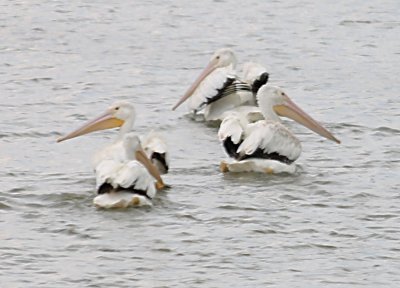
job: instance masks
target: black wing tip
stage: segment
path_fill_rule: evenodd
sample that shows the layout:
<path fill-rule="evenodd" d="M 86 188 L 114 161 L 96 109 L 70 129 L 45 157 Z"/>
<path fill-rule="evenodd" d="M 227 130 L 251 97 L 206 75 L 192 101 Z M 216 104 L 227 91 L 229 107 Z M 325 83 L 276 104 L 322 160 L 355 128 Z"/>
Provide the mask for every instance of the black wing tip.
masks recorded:
<path fill-rule="evenodd" d="M 268 83 L 269 77 L 269 73 L 267 72 L 262 72 L 253 83 L 252 87 L 252 91 L 255 95 L 257 93 L 260 88 L 264 85 Z"/>

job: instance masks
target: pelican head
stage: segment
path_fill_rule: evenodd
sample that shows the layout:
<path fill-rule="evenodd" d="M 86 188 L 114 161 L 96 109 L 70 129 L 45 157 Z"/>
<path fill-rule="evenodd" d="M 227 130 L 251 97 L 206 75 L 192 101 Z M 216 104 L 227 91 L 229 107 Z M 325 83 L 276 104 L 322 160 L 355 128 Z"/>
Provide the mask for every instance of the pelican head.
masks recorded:
<path fill-rule="evenodd" d="M 210 60 L 210 63 L 214 62 L 216 68 L 220 68 L 225 67 L 232 65 L 232 69 L 236 67 L 237 61 L 235 54 L 233 50 L 229 48 L 221 48 L 216 51 L 213 55 Z"/>
<path fill-rule="evenodd" d="M 64 136 L 57 139 L 57 142 L 61 142 L 70 139 L 86 134 L 96 131 L 114 128 L 118 127 L 125 128 L 125 130 L 129 130 L 132 128 L 135 118 L 135 109 L 133 105 L 125 101 L 117 101 L 108 108 L 105 112 L 94 119 L 86 123 L 79 128 L 68 134 Z"/>
<path fill-rule="evenodd" d="M 276 121 L 280 121 L 279 116 L 287 117 L 292 119 L 302 125 L 306 127 L 325 138 L 333 141 L 337 143 L 341 142 L 336 138 L 326 129 L 294 103 L 280 87 L 263 85 L 259 90 L 256 96 L 261 110 L 265 118 Z"/>
<path fill-rule="evenodd" d="M 134 119 L 136 115 L 136 112 L 134 107 L 131 103 L 124 101 L 115 101 L 107 110 L 112 114 L 114 118 L 124 121 L 130 120 L 132 118 Z"/>
<path fill-rule="evenodd" d="M 127 159 L 131 159 L 132 160 L 136 159 L 134 154 L 142 149 L 140 138 L 134 133 L 132 132 L 124 135 L 122 141 L 123 139 L 123 144 L 127 157 Z M 132 152 L 133 151 L 135 152 L 133 155 Z"/>
<path fill-rule="evenodd" d="M 228 48 L 221 48 L 214 53 L 209 62 L 202 72 L 195 81 L 186 92 L 178 102 L 172 109 L 173 111 L 178 107 L 190 97 L 194 92 L 203 80 L 216 69 L 231 66 L 235 68 L 237 62 L 236 57 L 232 49 Z"/>
<path fill-rule="evenodd" d="M 156 180 L 157 180 L 156 185 L 157 189 L 162 189 L 165 185 L 162 179 L 159 171 L 155 165 L 151 161 L 148 157 L 143 148 L 141 144 L 140 138 L 133 132 L 129 132 L 124 135 L 122 139 L 124 148 L 128 159 L 135 160 L 139 161 Z"/>

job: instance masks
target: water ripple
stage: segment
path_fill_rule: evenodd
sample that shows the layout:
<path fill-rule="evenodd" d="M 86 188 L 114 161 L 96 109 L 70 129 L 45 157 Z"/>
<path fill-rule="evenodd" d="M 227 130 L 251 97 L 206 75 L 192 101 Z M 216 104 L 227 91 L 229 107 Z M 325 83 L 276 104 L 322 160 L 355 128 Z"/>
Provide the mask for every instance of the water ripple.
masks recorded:
<path fill-rule="evenodd" d="M 0 192 L 1 260 L 1 287 L 133 287 L 202 287 L 273 287 L 346 286 L 396 287 L 400 280 L 397 262 L 399 235 L 398 222 L 400 202 L 398 172 L 399 163 L 398 90 L 399 60 L 398 37 L 400 26 L 397 1 L 369 2 L 355 0 L 350 3 L 340 0 L 329 6 L 319 1 L 249 1 L 239 7 L 228 1 L 157 2 L 140 0 L 93 3 L 86 1 L 39 1 L 11 2 L 2 7 L 0 21 L 2 29 L 0 80 L 2 87 L 0 147 L 0 172 L 3 188 Z M 201 115 L 192 120 L 183 104 L 176 112 L 169 110 L 200 72 L 215 49 L 225 46 L 234 49 L 237 54 L 239 68 L 246 61 L 256 61 L 266 66 L 270 73 L 271 84 L 282 86 L 296 103 L 341 139 L 342 145 L 332 143 L 288 119 L 283 122 L 302 142 L 303 151 L 295 175 L 222 174 L 217 167 L 225 155 L 218 141 L 216 124 L 205 125 Z M 137 106 L 136 132 L 143 133 L 155 128 L 164 132 L 171 151 L 171 173 L 165 177 L 171 189 L 157 194 L 153 207 L 107 211 L 93 207 L 95 181 L 90 161 L 93 153 L 114 137 L 115 131 L 94 134 L 58 146 L 54 139 L 101 112 L 116 99 L 130 101 Z"/>

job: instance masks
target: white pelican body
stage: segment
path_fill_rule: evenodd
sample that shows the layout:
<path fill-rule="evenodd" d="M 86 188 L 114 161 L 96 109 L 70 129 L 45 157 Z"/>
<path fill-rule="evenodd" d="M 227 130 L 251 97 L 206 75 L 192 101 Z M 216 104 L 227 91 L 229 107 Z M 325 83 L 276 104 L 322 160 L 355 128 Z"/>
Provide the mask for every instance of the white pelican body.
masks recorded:
<path fill-rule="evenodd" d="M 209 63 L 202 73 L 173 108 L 174 110 L 185 101 L 188 100 L 188 105 L 190 110 L 196 113 L 204 108 L 204 117 L 206 121 L 221 121 L 223 113 L 242 105 L 255 105 L 255 101 L 254 94 L 252 90 L 252 85 L 255 79 L 254 70 L 252 70 L 253 66 L 249 65 L 248 70 L 254 71 L 246 79 L 250 81 L 240 80 L 235 70 L 236 64 L 236 58 L 233 51 L 227 48 L 216 50 Z M 264 85 L 268 80 L 268 73 L 264 72 Z"/>
<path fill-rule="evenodd" d="M 123 141 L 119 140 L 117 140 L 113 142 L 113 143 L 106 146 L 96 152 L 93 157 L 92 164 L 93 168 L 96 168 L 99 163 L 106 160 L 113 160 L 122 163 L 128 159 L 128 154 L 124 148 Z"/>
<path fill-rule="evenodd" d="M 98 163 L 95 169 L 96 177 L 96 189 L 98 194 L 93 201 L 96 206 L 102 208 L 125 208 L 131 206 L 153 205 L 151 201 L 156 194 L 156 189 L 154 183 L 154 179 L 146 168 L 136 159 L 135 155 L 142 150 L 139 138 L 131 132 L 124 136 L 123 143 L 127 154 L 131 154 L 128 159 L 123 161 L 115 160 L 104 160 Z"/>
<path fill-rule="evenodd" d="M 204 108 L 204 117 L 206 121 L 218 121 L 221 114 L 236 107 L 246 104 L 250 105 L 254 105 L 254 99 L 251 91 L 251 87 L 245 83 L 240 81 L 235 74 L 235 71 L 230 66 L 216 69 L 203 80 L 199 85 L 188 101 L 189 109 L 195 113 Z"/>
<path fill-rule="evenodd" d="M 161 174 L 167 174 L 169 167 L 169 154 L 167 145 L 163 137 L 159 133 L 152 131 L 144 136 L 140 137 L 141 145 L 146 153 L 147 156 L 158 169 Z M 125 149 L 124 144 L 122 140 L 119 135 L 113 143 L 106 146 L 102 149 L 96 152 L 93 158 L 93 167 L 96 167 L 101 161 L 106 160 L 115 160 L 121 162 L 123 162 L 127 160 L 133 152 Z"/>
<path fill-rule="evenodd" d="M 155 195 L 154 179 L 156 179 L 156 188 L 161 189 L 165 186 L 158 170 L 147 157 L 140 143 L 140 139 L 131 132 L 135 117 L 135 111 L 133 106 L 126 102 L 121 101 L 115 103 L 103 114 L 74 131 L 65 136 L 58 139 L 59 142 L 99 130 L 120 127 L 120 130 L 115 141 L 97 152 L 94 157 L 93 164 L 96 174 L 96 188 L 99 195 L 94 201 L 96 206 L 107 208 L 118 207 L 126 207 L 134 205 L 143 205 L 152 203 L 148 201 Z M 130 192 L 131 198 L 125 194 Z"/>
<path fill-rule="evenodd" d="M 222 161 L 220 166 L 222 172 L 231 172 L 235 173 L 246 172 L 254 172 L 270 174 L 274 174 L 285 173 L 294 174 L 296 171 L 296 164 L 286 164 L 282 162 L 274 160 L 264 159 L 259 159 L 255 158 L 253 159 L 249 159 L 237 161 L 238 160 L 233 160 L 229 162 Z"/>
<path fill-rule="evenodd" d="M 224 172 L 230 171 L 235 172 L 247 172 L 252 171 L 256 172 L 273 173 L 287 172 L 292 173 L 296 171 L 294 162 L 299 158 L 302 149 L 300 141 L 280 122 L 279 116 L 285 116 L 291 118 L 324 137 L 336 142 L 341 143 L 334 136 L 303 111 L 278 87 L 264 86 L 259 89 L 257 96 L 258 102 L 265 119 L 252 123 L 243 115 L 239 113 L 233 113 L 227 116 L 221 124 L 218 134 L 227 154 L 235 160 L 230 163 L 223 161 L 220 168 Z"/>

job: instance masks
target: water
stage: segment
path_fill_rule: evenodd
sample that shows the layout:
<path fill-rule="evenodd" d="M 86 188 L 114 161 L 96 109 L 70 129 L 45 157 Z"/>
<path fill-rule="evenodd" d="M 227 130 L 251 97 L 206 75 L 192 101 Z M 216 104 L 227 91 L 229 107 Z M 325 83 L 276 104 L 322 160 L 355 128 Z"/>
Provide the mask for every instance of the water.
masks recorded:
<path fill-rule="evenodd" d="M 399 177 L 399 82 L 400 68 L 398 1 L 246 1 L 242 3 L 235 1 L 30 1 L 26 3 L 2 0 L 0 22 L 2 39 L 0 46 L 1 119 L 0 128 L 0 173 L 2 181 L 0 196 L 0 287 L 256 287 L 397 287 L 400 280 Z M 342 142 L 341 146 L 331 143 L 292 123 L 287 123 L 303 143 L 303 153 L 299 161 L 299 173 L 289 176 L 249 175 L 223 175 L 218 170 L 219 161 L 225 157 L 216 137 L 216 128 L 188 120 L 183 107 L 172 113 L 171 108 L 204 66 L 215 49 L 226 46 L 234 48 L 241 63 L 247 60 L 259 61 L 270 69 L 272 84 L 282 86 L 303 109 L 326 125 Z M 134 102 L 138 110 L 137 131 L 143 133 L 153 127 L 162 130 L 170 145 L 173 166 L 165 181 L 173 188 L 159 194 L 152 208 L 107 211 L 93 208 L 94 179 L 90 164 L 92 153 L 111 140 L 115 132 L 100 133 L 56 145 L 55 139 L 96 115 L 117 99 Z"/>

